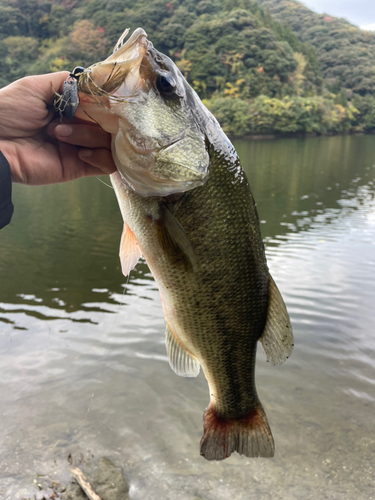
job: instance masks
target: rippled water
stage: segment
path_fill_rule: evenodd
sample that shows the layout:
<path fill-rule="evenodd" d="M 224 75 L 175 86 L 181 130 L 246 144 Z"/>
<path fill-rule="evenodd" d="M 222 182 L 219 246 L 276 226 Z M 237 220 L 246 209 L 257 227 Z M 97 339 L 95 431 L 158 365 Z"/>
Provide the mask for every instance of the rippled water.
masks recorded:
<path fill-rule="evenodd" d="M 209 463 L 199 456 L 203 412 L 209 400 L 205 378 L 184 379 L 174 375 L 168 364 L 164 343 L 164 322 L 158 292 L 146 265 L 141 262 L 128 281 L 121 275 L 117 253 L 122 224 L 113 191 L 94 179 L 85 179 L 71 184 L 38 188 L 14 186 L 15 215 L 11 225 L 0 232 L 1 261 L 0 266 L 0 498 L 13 500 L 34 496 L 36 474 L 46 474 L 64 484 L 69 478 L 68 454 L 105 455 L 124 467 L 133 500 L 310 499 L 375 499 L 375 307 L 375 137 L 355 136 L 236 143 L 258 204 L 270 270 L 282 291 L 292 319 L 296 343 L 293 355 L 283 366 L 271 367 L 259 349 L 257 364 L 257 386 L 276 441 L 275 459 L 250 459 L 236 455 L 220 463 Z"/>

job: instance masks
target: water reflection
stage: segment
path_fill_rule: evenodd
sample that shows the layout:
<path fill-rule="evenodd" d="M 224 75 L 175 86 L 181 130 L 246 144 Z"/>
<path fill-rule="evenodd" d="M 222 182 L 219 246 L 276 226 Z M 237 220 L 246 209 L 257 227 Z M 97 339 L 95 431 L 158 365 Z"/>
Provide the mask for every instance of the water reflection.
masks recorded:
<path fill-rule="evenodd" d="M 198 499 L 370 498 L 375 487 L 373 461 L 375 452 L 374 423 L 375 347 L 373 301 L 375 293 L 375 145 L 372 136 L 338 137 L 236 143 L 257 201 L 270 269 L 286 299 L 295 331 L 296 347 L 291 360 L 279 367 L 271 367 L 258 352 L 257 385 L 276 439 L 276 457 L 272 460 L 252 460 L 236 456 L 222 463 L 207 463 L 197 454 L 202 430 L 202 413 L 208 401 L 207 386 L 202 376 L 192 380 L 179 379 L 169 368 L 164 345 L 164 322 L 158 293 L 145 262 L 138 265 L 129 282 L 121 276 L 118 252 L 122 223 L 114 193 L 95 179 L 85 179 L 68 185 L 33 188 L 14 186 L 15 217 L 11 225 L 0 232 L 0 343 L 1 371 L 0 497 L 12 499 L 32 496 L 35 473 L 44 473 L 65 482 L 69 476 L 66 457 L 78 451 L 105 454 L 122 465 L 132 484 L 132 499 Z"/>
<path fill-rule="evenodd" d="M 330 217 L 338 214 L 341 209 L 340 200 L 353 198 L 362 185 L 372 190 L 375 168 L 374 145 L 375 139 L 371 136 L 352 137 L 348 136 L 318 138 L 273 141 L 272 146 L 259 141 L 247 142 L 234 142 L 242 161 L 258 204 L 261 219 L 267 223 L 262 226 L 263 237 L 285 234 L 291 230 L 302 230 L 308 227 L 313 216 L 324 216 L 323 224 L 329 222 Z M 360 195 L 354 202 L 354 206 L 362 203 Z M 326 214 L 327 208 L 332 210 Z"/>

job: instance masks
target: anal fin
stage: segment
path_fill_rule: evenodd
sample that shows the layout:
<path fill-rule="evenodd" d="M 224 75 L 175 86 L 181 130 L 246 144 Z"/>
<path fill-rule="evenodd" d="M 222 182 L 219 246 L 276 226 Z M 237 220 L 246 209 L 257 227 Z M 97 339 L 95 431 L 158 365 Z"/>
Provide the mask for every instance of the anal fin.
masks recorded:
<path fill-rule="evenodd" d="M 142 256 L 140 248 L 138 244 L 134 235 L 126 223 L 124 223 L 123 233 L 122 234 L 120 246 L 120 258 L 123 275 L 127 276 L 130 272 L 136 265 L 140 257 Z"/>
<path fill-rule="evenodd" d="M 289 316 L 285 304 L 279 291 L 272 277 L 269 274 L 269 301 L 266 324 L 263 332 L 259 340 L 269 362 L 274 365 L 282 363 L 291 355 L 294 344 L 292 329 Z"/>
<path fill-rule="evenodd" d="M 166 347 L 170 365 L 173 370 L 177 375 L 185 377 L 194 377 L 198 376 L 200 369 L 200 365 L 198 361 L 188 352 L 176 338 L 169 327 L 168 323 L 166 323 L 166 328 L 165 332 L 166 338 Z"/>

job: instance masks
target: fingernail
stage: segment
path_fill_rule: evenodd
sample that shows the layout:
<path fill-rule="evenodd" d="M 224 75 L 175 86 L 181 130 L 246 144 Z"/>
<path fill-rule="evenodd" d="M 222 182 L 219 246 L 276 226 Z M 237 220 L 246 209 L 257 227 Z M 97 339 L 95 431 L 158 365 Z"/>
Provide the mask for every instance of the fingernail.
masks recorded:
<path fill-rule="evenodd" d="M 90 149 L 82 149 L 80 150 L 79 151 L 79 156 L 82 158 L 87 158 L 91 156 L 92 156 L 92 150 Z"/>
<path fill-rule="evenodd" d="M 67 137 L 71 135 L 73 131 L 73 128 L 69 125 L 63 124 L 59 124 L 61 125 L 57 125 L 55 129 L 55 135 L 58 135 L 62 137 Z"/>
<path fill-rule="evenodd" d="M 55 128 L 59 125 L 57 124 L 52 122 L 48 124 L 47 128 L 47 132 L 50 137 L 55 138 Z"/>

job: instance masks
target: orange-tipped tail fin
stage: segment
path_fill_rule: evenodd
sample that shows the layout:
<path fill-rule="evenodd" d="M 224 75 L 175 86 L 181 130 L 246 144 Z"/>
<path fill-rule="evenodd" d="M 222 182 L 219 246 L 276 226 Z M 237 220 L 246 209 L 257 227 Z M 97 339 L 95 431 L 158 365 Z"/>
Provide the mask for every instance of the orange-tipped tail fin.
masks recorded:
<path fill-rule="evenodd" d="M 231 418 L 225 418 L 218 416 L 211 402 L 205 412 L 204 417 L 204 434 L 201 441 L 201 446 L 200 453 L 208 460 L 221 460 L 229 457 L 232 452 L 236 451 L 240 454 L 250 457 L 274 457 L 274 443 L 271 431 L 263 408 L 260 404 L 247 415 L 239 419 Z"/>

